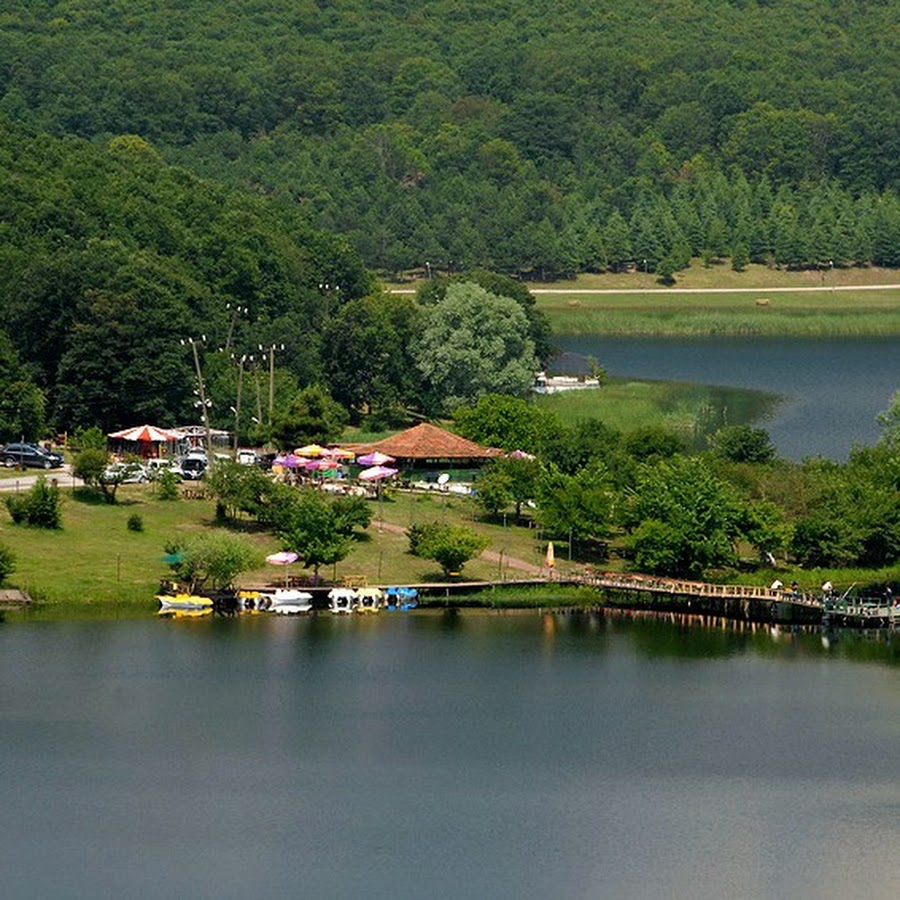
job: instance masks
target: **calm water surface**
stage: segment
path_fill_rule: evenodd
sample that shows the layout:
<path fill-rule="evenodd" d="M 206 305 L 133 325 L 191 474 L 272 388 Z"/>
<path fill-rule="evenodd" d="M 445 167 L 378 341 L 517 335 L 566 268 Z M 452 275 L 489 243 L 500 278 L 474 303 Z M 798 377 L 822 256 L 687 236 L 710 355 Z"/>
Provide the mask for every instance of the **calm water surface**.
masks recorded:
<path fill-rule="evenodd" d="M 887 408 L 895 391 L 900 389 L 900 342 L 895 338 L 833 339 L 733 338 L 652 339 L 636 338 L 605 338 L 562 336 L 556 341 L 563 351 L 596 357 L 611 376 L 720 385 L 768 391 L 785 396 L 772 419 L 760 424 L 768 430 L 781 455 L 799 460 L 808 455 L 844 460 L 854 444 L 873 444 L 881 434 L 875 416 Z"/>
<path fill-rule="evenodd" d="M 681 629 L 668 624 L 527 616 L 413 614 L 344 620 L 323 616 L 313 619 L 0 625 L 2 772 L 0 805 L 5 897 L 598 898 L 895 897 L 900 870 L 900 658 L 897 646 L 849 639 L 823 647 L 820 636 Z"/>

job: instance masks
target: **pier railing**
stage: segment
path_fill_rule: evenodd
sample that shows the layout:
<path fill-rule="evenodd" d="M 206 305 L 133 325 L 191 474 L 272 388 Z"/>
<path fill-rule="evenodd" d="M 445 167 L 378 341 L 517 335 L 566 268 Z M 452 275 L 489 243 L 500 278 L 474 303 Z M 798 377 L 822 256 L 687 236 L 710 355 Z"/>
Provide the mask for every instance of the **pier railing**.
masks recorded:
<path fill-rule="evenodd" d="M 820 608 L 822 604 L 821 599 L 811 594 L 797 590 L 743 585 L 725 585 L 628 573 L 593 573 L 574 576 L 578 582 L 592 587 L 615 590 L 645 592 L 653 594 L 700 598 L 715 598 L 766 602 L 787 602 Z"/>

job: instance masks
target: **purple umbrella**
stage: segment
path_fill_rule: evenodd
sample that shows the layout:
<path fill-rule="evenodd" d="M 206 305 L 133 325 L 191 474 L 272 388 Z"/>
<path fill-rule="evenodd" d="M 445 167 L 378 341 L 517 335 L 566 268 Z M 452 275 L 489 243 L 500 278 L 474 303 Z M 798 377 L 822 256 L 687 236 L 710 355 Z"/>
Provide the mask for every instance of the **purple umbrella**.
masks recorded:
<path fill-rule="evenodd" d="M 388 463 L 395 462 L 395 458 L 383 453 L 379 451 L 375 451 L 357 458 L 357 463 L 364 466 L 374 467 L 383 466 Z"/>

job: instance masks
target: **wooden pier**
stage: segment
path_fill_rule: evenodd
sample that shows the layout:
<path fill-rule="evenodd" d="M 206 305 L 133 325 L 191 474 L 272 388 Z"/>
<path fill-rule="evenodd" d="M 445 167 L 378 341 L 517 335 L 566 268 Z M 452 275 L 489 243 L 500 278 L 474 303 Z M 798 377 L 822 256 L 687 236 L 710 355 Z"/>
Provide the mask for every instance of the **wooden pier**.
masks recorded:
<path fill-rule="evenodd" d="M 823 604 L 821 599 L 809 593 L 794 590 L 742 585 L 726 585 L 637 574 L 615 573 L 604 572 L 576 576 L 575 582 L 596 589 L 610 606 L 629 607 L 654 610 L 660 612 L 678 612 L 750 621 L 786 624 L 817 624 L 822 621 Z"/>

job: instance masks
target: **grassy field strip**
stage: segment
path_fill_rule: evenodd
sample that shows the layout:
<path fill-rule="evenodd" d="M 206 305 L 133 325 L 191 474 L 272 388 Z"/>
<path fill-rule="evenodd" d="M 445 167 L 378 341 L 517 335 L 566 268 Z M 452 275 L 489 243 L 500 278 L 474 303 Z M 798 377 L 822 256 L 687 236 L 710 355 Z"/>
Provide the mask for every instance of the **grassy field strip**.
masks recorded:
<path fill-rule="evenodd" d="M 540 288 L 530 289 L 530 293 L 537 295 L 569 294 L 580 295 L 596 295 L 629 293 L 636 294 L 719 294 L 734 293 L 753 294 L 814 292 L 829 294 L 833 292 L 840 292 L 900 290 L 900 284 L 880 284 L 876 285 L 839 285 L 826 287 L 816 286 L 774 287 L 763 288 L 759 287 L 733 288 L 728 287 L 708 288 L 667 287 L 645 288 Z M 412 291 L 399 291 L 395 293 L 412 293 Z"/>

